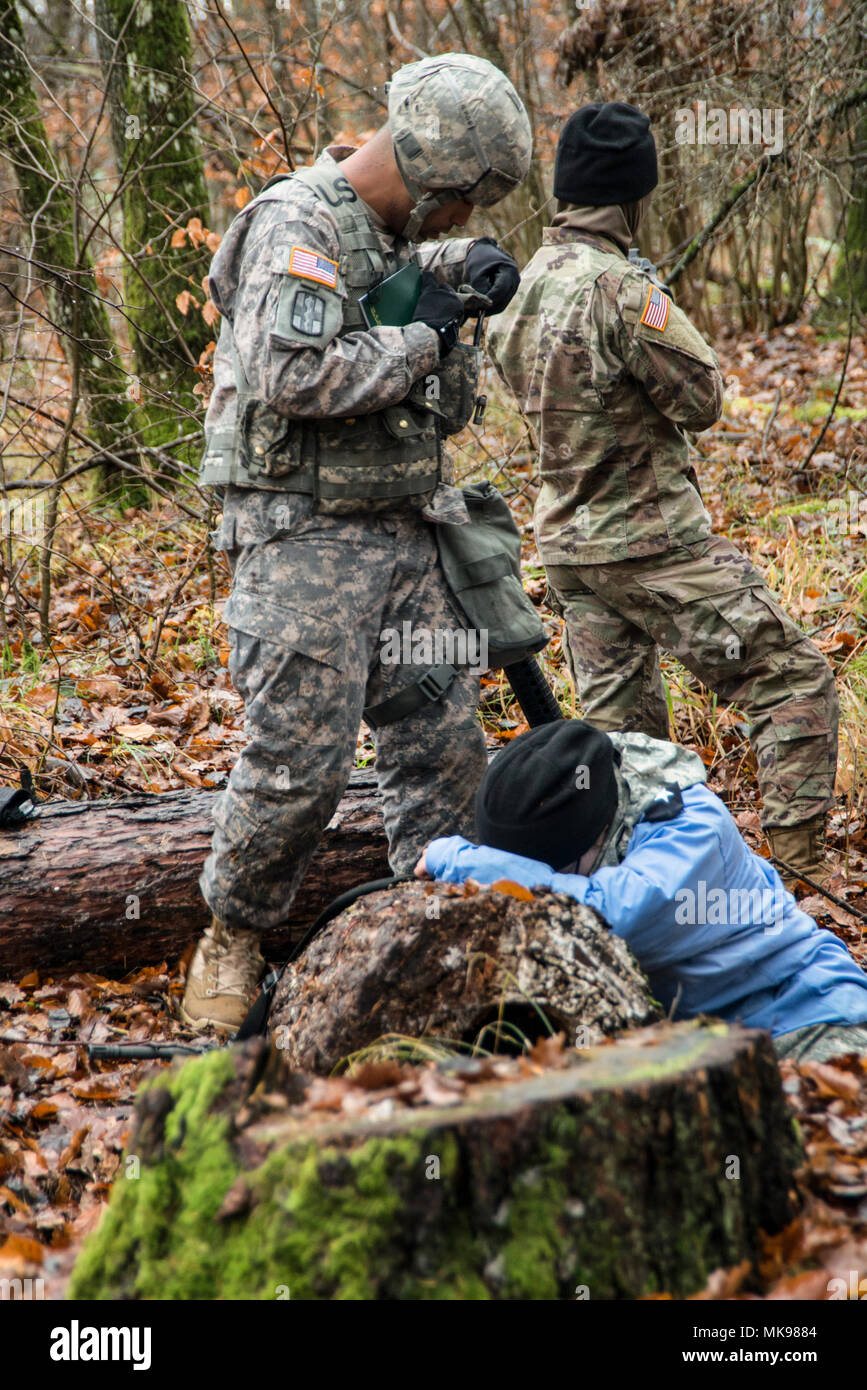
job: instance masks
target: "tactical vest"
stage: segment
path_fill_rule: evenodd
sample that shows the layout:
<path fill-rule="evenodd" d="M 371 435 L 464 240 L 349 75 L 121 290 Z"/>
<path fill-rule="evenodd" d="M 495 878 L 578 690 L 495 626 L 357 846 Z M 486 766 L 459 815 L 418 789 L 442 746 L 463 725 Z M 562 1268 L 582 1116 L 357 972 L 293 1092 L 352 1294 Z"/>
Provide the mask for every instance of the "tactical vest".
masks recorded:
<path fill-rule="evenodd" d="M 431 498 L 441 476 L 442 459 L 441 434 L 453 430 L 455 421 L 449 418 L 449 390 L 441 388 L 436 410 L 429 408 L 419 382 L 403 402 L 369 414 L 318 420 L 287 419 L 253 396 L 233 347 L 237 395 L 234 427 L 209 437 L 200 475 L 202 485 L 233 484 L 314 494 L 319 511 L 341 515 L 359 510 L 387 510 L 402 502 L 421 509 Z M 366 291 L 413 259 L 411 244 L 396 238 L 394 251 L 385 250 L 358 196 L 347 199 L 351 186 L 336 165 L 322 161 L 266 186 L 250 206 L 293 198 L 293 181 L 300 181 L 326 202 L 338 226 L 341 253 L 339 269 L 346 293 L 339 337 L 366 327 L 358 300 Z"/>

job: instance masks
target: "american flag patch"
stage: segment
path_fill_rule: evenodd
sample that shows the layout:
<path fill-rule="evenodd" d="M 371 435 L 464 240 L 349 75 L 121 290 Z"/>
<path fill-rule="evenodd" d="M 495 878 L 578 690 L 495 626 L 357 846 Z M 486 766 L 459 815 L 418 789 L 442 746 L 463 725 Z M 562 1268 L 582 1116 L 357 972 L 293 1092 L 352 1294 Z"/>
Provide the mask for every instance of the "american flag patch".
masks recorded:
<path fill-rule="evenodd" d="M 662 332 L 666 326 L 669 310 L 670 301 L 668 296 L 656 286 L 651 286 L 640 323 Z"/>
<path fill-rule="evenodd" d="M 288 273 L 312 280 L 333 288 L 337 286 L 338 270 L 338 262 L 316 252 L 297 245 L 291 248 Z"/>

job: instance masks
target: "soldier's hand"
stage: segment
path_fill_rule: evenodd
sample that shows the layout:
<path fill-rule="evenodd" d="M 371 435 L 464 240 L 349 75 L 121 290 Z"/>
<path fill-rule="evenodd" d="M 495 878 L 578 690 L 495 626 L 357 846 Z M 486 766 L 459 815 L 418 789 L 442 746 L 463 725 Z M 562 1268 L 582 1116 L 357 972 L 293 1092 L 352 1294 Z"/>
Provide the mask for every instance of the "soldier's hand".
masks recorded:
<path fill-rule="evenodd" d="M 421 293 L 413 317 L 412 322 L 424 322 L 438 333 L 440 340 L 440 358 L 444 357 L 458 342 L 460 329 L 465 317 L 464 303 L 455 290 L 439 282 L 431 271 L 423 271 L 421 282 Z"/>
<path fill-rule="evenodd" d="M 465 278 L 476 289 L 490 298 L 492 305 L 490 312 L 495 314 L 504 310 L 518 289 L 520 282 L 520 272 L 514 259 L 500 248 L 492 238 L 484 237 L 474 242 L 466 256 L 465 267 Z"/>

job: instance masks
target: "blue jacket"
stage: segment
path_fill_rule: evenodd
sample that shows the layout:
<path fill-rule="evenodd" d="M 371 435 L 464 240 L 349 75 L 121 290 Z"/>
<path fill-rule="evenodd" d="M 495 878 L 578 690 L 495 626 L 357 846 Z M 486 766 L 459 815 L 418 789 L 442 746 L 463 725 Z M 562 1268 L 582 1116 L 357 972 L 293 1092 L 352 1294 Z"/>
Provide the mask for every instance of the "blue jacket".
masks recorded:
<path fill-rule="evenodd" d="M 589 876 L 557 873 L 545 864 L 509 852 L 475 846 L 459 836 L 436 839 L 426 849 L 426 864 L 432 877 L 459 884 L 469 877 L 486 884 L 506 877 L 530 887 L 545 886 L 594 907 L 628 944 L 650 981 L 652 992 L 668 1011 L 677 999 L 673 1017 L 686 1018 L 702 1013 L 770 1031 L 775 1036 L 818 1023 L 858 1024 L 867 1022 L 867 978 L 840 940 L 803 913 L 771 864 L 750 851 L 722 802 L 702 784 L 683 790 L 683 809 L 673 820 L 637 824 L 622 863 L 599 869 Z"/>

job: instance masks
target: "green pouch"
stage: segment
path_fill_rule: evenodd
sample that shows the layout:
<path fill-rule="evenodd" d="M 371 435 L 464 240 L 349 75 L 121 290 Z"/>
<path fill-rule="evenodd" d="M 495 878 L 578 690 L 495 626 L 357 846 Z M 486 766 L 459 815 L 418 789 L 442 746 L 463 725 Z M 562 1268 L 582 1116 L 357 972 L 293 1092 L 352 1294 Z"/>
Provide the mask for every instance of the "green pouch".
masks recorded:
<path fill-rule="evenodd" d="M 461 489 L 471 520 L 465 525 L 437 524 L 436 531 L 440 559 L 448 586 L 466 616 L 470 628 L 487 634 L 489 664 L 493 667 L 508 665 L 547 646 L 549 639 L 538 613 L 522 586 L 520 575 L 520 535 L 506 501 L 493 485 L 488 481 L 466 486 Z"/>

